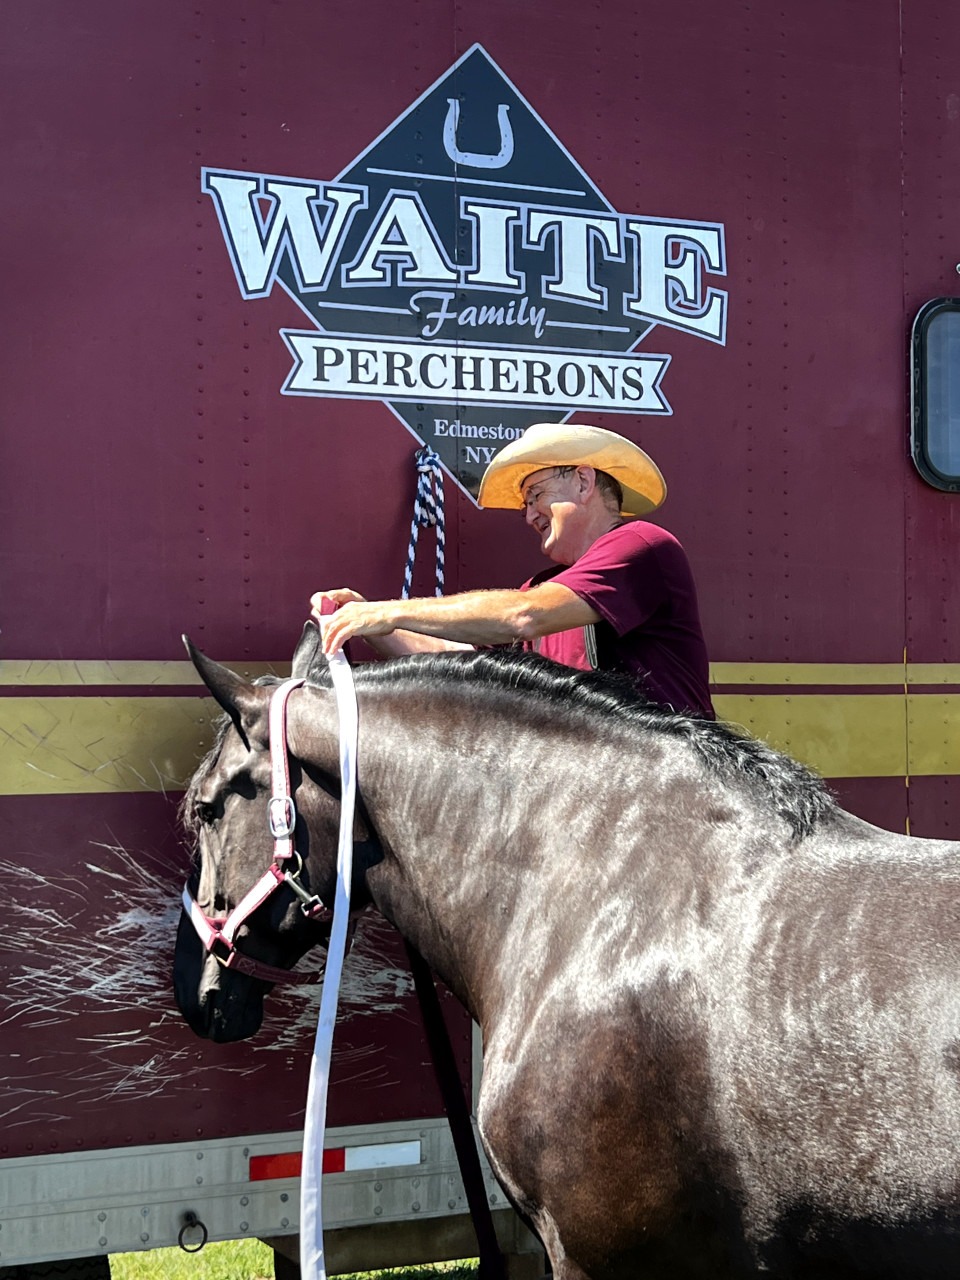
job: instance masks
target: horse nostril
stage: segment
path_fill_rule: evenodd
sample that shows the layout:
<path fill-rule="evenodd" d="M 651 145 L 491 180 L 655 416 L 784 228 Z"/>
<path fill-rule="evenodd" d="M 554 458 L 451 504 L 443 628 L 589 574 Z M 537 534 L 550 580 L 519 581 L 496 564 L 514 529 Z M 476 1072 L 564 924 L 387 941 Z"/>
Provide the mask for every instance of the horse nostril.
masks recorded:
<path fill-rule="evenodd" d="M 227 909 L 225 897 L 221 894 L 217 893 L 214 898 L 214 904 L 213 908 L 215 913 L 219 915 L 225 914 Z"/>

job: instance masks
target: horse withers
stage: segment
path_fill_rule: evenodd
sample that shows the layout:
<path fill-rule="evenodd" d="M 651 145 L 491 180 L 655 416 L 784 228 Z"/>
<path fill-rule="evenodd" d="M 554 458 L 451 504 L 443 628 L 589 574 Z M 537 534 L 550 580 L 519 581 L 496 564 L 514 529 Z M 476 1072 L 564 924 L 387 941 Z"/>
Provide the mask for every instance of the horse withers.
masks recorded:
<path fill-rule="evenodd" d="M 960 1263 L 960 845 L 891 835 L 837 808 L 817 778 L 791 760 L 727 728 L 655 708 L 609 676 L 569 671 L 531 656 L 458 653 L 413 657 L 357 669 L 361 752 L 353 904 L 373 904 L 415 946 L 481 1024 L 484 1049 L 477 1122 L 491 1164 L 512 1202 L 540 1234 L 558 1280 L 888 1277 L 893 1280 L 956 1276 Z M 229 717 L 185 798 L 200 850 L 191 885 L 205 914 L 224 913 L 240 901 L 270 862 L 267 709 L 272 689 L 243 679 L 194 651 L 197 669 Z M 316 631 L 308 626 L 293 662 L 306 684 L 290 695 L 288 735 L 304 888 L 332 902 L 338 819 L 337 712 Z M 178 938 L 174 978 L 179 1005 L 195 1031 L 221 1041 L 249 1036 L 260 1026 L 268 980 L 227 967 L 207 954 L 185 914 Z M 323 920 L 306 918 L 293 891 L 282 885 L 236 932 L 236 949 L 271 967 L 288 969 L 327 934 Z"/>

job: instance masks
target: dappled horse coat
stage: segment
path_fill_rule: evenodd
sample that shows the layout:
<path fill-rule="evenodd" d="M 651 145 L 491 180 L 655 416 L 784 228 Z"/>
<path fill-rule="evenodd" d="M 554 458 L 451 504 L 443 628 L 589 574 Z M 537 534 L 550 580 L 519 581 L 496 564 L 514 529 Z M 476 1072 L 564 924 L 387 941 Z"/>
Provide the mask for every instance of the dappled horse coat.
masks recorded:
<path fill-rule="evenodd" d="M 960 1269 L 960 846 L 884 832 L 838 809 L 818 780 L 792 761 L 727 728 L 656 709 L 611 677 L 565 670 L 536 658 L 475 653 L 415 657 L 356 670 L 361 724 L 355 903 L 373 903 L 412 942 L 479 1021 L 485 1043 L 477 1122 L 488 1156 L 507 1193 L 543 1238 L 555 1274 L 565 1280 L 632 1280 L 636 1277 L 935 1277 Z M 195 886 L 223 903 L 236 902 L 266 865 L 266 686 L 251 685 L 197 654 L 198 669 L 231 718 L 192 784 L 186 803 L 200 835 Z M 337 715 L 315 635 L 308 628 L 294 664 L 311 682 L 291 696 L 289 739 L 310 888 L 332 900 L 337 818 Z M 197 1032 L 223 1040 L 250 1034 L 259 1026 L 266 983 L 217 967 L 182 924 L 175 973 L 179 1004 Z M 324 937 L 323 927 L 303 920 L 289 894 L 253 918 L 238 943 L 269 963 L 288 966 Z"/>

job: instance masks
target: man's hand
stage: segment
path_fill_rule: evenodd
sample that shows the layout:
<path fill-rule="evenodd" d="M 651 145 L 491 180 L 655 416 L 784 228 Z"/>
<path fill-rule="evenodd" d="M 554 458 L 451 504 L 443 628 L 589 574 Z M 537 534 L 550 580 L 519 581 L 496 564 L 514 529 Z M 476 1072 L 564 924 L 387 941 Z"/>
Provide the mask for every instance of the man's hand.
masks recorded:
<path fill-rule="evenodd" d="M 320 621 L 323 638 L 323 651 L 329 655 L 336 653 L 351 637 L 359 635 L 389 635 L 395 627 L 386 621 L 384 616 L 391 602 L 369 604 L 360 593 L 348 588 L 322 590 L 312 594 L 310 602 L 312 614 Z"/>
<path fill-rule="evenodd" d="M 357 592 L 347 588 L 329 589 L 317 591 L 311 596 L 310 603 L 312 615 L 319 619 L 336 611 L 343 605 L 349 602 L 362 602 L 366 599 Z"/>
<path fill-rule="evenodd" d="M 357 636 L 372 637 L 389 635 L 396 629 L 397 621 L 391 616 L 395 608 L 395 602 L 368 602 L 359 597 L 343 602 L 333 615 L 325 618 L 322 630 L 324 654 L 331 655 L 339 651 L 348 640 Z"/>

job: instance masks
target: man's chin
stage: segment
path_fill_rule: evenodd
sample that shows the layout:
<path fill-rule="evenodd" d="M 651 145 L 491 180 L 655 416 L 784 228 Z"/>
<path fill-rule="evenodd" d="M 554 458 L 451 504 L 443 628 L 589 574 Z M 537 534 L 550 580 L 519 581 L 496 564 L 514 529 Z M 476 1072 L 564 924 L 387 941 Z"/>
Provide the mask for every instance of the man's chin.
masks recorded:
<path fill-rule="evenodd" d="M 565 555 L 554 540 L 548 536 L 541 544 L 541 550 L 543 555 L 554 563 L 568 567 L 571 562 L 569 557 Z"/>

